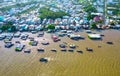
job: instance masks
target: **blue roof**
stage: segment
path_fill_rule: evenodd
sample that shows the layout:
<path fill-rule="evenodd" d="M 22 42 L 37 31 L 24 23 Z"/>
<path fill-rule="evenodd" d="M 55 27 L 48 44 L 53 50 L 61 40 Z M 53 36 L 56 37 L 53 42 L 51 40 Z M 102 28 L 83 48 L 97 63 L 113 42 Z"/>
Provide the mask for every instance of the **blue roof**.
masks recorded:
<path fill-rule="evenodd" d="M 4 17 L 2 16 L 0 16 L 0 21 L 4 21 Z"/>

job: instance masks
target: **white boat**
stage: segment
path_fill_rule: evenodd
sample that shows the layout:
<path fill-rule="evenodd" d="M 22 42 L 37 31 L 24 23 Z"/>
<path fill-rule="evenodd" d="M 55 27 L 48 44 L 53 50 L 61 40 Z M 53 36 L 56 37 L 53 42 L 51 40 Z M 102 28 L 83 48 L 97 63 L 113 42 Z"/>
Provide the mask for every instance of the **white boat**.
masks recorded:
<path fill-rule="evenodd" d="M 88 37 L 91 39 L 101 39 L 102 38 L 100 34 L 88 34 Z"/>

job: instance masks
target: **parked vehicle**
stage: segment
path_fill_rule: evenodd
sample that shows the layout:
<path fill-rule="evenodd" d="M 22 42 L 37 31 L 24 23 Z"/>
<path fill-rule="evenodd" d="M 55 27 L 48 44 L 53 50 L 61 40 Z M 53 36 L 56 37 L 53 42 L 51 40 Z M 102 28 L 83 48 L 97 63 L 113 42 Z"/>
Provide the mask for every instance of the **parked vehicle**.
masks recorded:
<path fill-rule="evenodd" d="M 105 43 L 112 45 L 114 43 L 110 41 L 109 41 Z"/>
<path fill-rule="evenodd" d="M 15 41 L 15 43 L 19 43 L 20 45 L 20 41 Z"/>
<path fill-rule="evenodd" d="M 59 47 L 64 48 L 66 48 L 66 45 L 64 44 L 60 44 Z"/>
<path fill-rule="evenodd" d="M 70 35 L 70 38 L 74 40 L 77 40 L 81 38 L 81 36 L 79 35 Z"/>
<path fill-rule="evenodd" d="M 3 35 L 0 35 L 0 40 L 6 39 L 4 38 L 7 36 Z"/>
<path fill-rule="evenodd" d="M 21 44 L 17 44 L 15 50 L 16 51 L 22 51 L 25 46 L 26 45 Z"/>
<path fill-rule="evenodd" d="M 68 47 L 75 49 L 73 48 L 76 48 L 76 45 L 72 44 Z"/>
<path fill-rule="evenodd" d="M 28 35 L 26 34 L 22 35 L 21 38 L 22 40 L 26 40 L 28 37 Z"/>
<path fill-rule="evenodd" d="M 64 48 L 61 49 L 62 52 L 66 52 L 68 50 Z"/>
<path fill-rule="evenodd" d="M 67 50 L 70 52 L 74 52 L 74 50 L 72 49 Z"/>
<path fill-rule="evenodd" d="M 29 37 L 30 41 L 34 41 L 34 37 Z"/>
<path fill-rule="evenodd" d="M 16 38 L 20 37 L 21 34 L 19 33 L 15 33 L 17 34 L 14 34 L 15 39 Z"/>
<path fill-rule="evenodd" d="M 94 50 L 91 48 L 86 48 L 86 50 L 92 52 Z"/>
<path fill-rule="evenodd" d="M 53 49 L 50 50 L 53 52 L 57 52 L 57 50 L 53 48 Z"/>
<path fill-rule="evenodd" d="M 47 58 L 40 58 L 40 62 L 46 62 L 44 63 L 48 62 L 48 59 Z"/>
<path fill-rule="evenodd" d="M 67 30 L 62 30 L 59 32 L 63 33 L 67 33 Z"/>
<path fill-rule="evenodd" d="M 40 52 L 44 52 L 45 51 L 44 48 L 38 48 L 37 51 Z"/>
<path fill-rule="evenodd" d="M 54 42 L 60 41 L 62 39 L 59 39 L 59 37 L 55 35 L 52 35 L 52 38 Z"/>
<path fill-rule="evenodd" d="M 86 33 L 92 33 L 91 30 L 86 30 Z"/>
<path fill-rule="evenodd" d="M 29 44 L 33 46 L 37 46 L 38 42 L 39 41 L 30 41 Z"/>
<path fill-rule="evenodd" d="M 63 37 L 67 34 L 65 33 L 58 33 L 58 36 Z"/>
<path fill-rule="evenodd" d="M 45 32 L 40 32 L 37 37 L 43 37 L 44 33 Z"/>
<path fill-rule="evenodd" d="M 5 48 L 9 48 L 13 46 L 14 44 L 11 42 L 7 42 L 9 43 L 5 43 Z"/>
<path fill-rule="evenodd" d="M 6 39 L 9 41 L 11 41 L 13 37 L 14 36 L 6 36 L 5 40 Z"/>
<path fill-rule="evenodd" d="M 83 54 L 83 51 L 79 50 L 76 52 Z"/>
<path fill-rule="evenodd" d="M 24 53 L 31 53 L 31 49 L 26 49 L 25 48 Z"/>
<path fill-rule="evenodd" d="M 44 41 L 40 44 L 45 45 L 49 45 L 49 42 L 48 41 Z"/>
<path fill-rule="evenodd" d="M 38 32 L 36 31 L 31 31 L 32 34 L 36 34 Z"/>

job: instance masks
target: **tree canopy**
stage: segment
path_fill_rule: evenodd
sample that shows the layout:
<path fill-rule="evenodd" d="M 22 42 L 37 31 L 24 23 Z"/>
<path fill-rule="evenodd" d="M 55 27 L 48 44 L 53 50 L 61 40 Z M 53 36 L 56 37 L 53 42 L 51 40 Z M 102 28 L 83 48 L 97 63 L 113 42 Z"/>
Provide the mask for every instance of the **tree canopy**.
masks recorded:
<path fill-rule="evenodd" d="M 48 24 L 47 28 L 53 30 L 55 29 L 55 25 L 53 24 Z"/>
<path fill-rule="evenodd" d="M 88 12 L 89 13 L 93 12 L 97 12 L 97 9 L 92 5 L 91 4 L 87 5 L 85 8 L 84 6 L 84 11 Z"/>
<path fill-rule="evenodd" d="M 56 12 L 52 11 L 48 8 L 44 8 L 46 7 L 42 8 L 39 10 L 40 16 L 38 16 L 42 19 L 46 19 L 44 18 L 51 19 L 62 18 L 63 16 L 68 15 L 70 14 L 67 13 L 62 11 Z"/>
<path fill-rule="evenodd" d="M 3 31 L 8 31 L 12 32 L 16 31 L 16 27 L 12 25 L 14 24 L 12 22 L 8 22 L 4 24 L 0 29 Z"/>

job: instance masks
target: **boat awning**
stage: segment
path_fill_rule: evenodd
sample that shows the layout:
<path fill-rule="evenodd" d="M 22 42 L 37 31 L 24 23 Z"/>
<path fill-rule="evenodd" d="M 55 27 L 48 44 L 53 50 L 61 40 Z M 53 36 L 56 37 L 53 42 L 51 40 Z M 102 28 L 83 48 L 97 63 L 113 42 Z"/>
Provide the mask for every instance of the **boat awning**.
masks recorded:
<path fill-rule="evenodd" d="M 101 35 L 99 34 L 88 34 L 88 37 L 91 38 L 97 39 L 101 38 Z"/>

